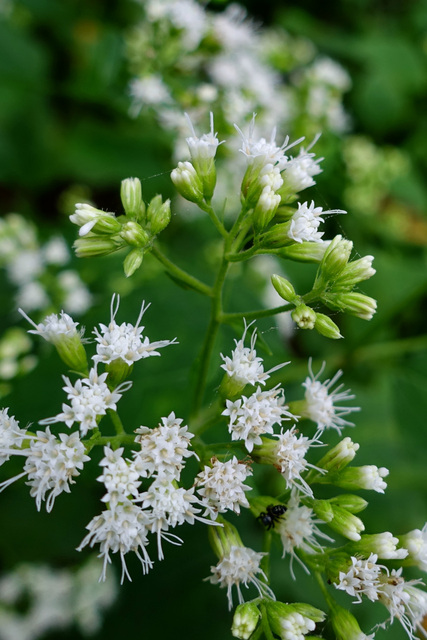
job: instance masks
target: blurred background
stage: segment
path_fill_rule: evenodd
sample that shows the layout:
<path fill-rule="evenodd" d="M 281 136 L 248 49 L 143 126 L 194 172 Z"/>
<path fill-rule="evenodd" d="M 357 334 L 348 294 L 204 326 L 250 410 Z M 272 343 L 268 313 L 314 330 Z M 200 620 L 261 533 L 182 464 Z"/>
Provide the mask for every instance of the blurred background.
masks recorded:
<path fill-rule="evenodd" d="M 150 340 L 179 338 L 179 345 L 135 369 L 133 391 L 122 401 L 121 412 L 133 429 L 142 424 L 152 426 L 172 410 L 187 420 L 186 388 L 208 320 L 208 303 L 196 293 L 178 289 L 149 255 L 133 278 L 124 279 L 121 255 L 77 261 L 70 249 L 76 233 L 68 219 L 76 202 L 90 202 L 99 208 L 120 213 L 120 180 L 132 176 L 140 177 L 146 201 L 158 193 L 173 198 L 169 173 L 184 156 L 187 130 L 182 111 L 189 111 L 198 132 L 208 131 L 209 110 L 215 113 L 215 129 L 226 142 L 218 152 L 220 197 L 237 186 L 234 122 L 245 129 L 255 111 L 260 132 L 268 134 L 277 123 L 278 138 L 306 136 L 306 147 L 318 132 L 323 132 L 313 151 L 325 158 L 316 186 L 303 195 L 325 209 L 345 209 L 349 214 L 329 220 L 325 238 L 340 232 L 354 242 L 355 255 L 374 255 L 377 274 L 362 290 L 378 300 L 378 313 L 370 323 L 354 318 L 335 318 L 346 338 L 337 344 L 307 332 L 295 331 L 286 317 L 259 322 L 268 366 L 290 359 L 294 363 L 274 379 L 284 383 L 288 399 L 300 399 L 309 356 L 327 363 L 327 372 L 344 369 L 344 384 L 355 392 L 361 410 L 350 436 L 361 445 L 356 462 L 390 468 L 387 494 L 365 495 L 371 504 L 365 513 L 367 533 L 389 530 L 396 534 L 422 527 L 427 519 L 426 448 L 427 436 L 427 296 L 427 152 L 427 0 L 399 1 L 349 0 L 324 3 L 305 1 L 198 4 L 195 0 L 98 0 L 0 0 L 0 406 L 8 406 L 23 426 L 58 412 L 63 400 L 60 373 L 64 373 L 49 345 L 30 340 L 17 310 L 20 305 L 36 321 L 63 307 L 88 329 L 108 319 L 112 292 L 121 293 L 120 321 L 135 321 L 143 298 L 153 304 L 143 319 Z M 154 637 L 230 638 L 225 593 L 203 581 L 215 561 L 203 526 L 186 527 L 183 547 L 168 547 L 165 561 L 144 578 L 132 558 L 129 563 L 133 581 L 116 592 L 112 581 L 101 594 L 94 580 L 91 595 L 104 619 L 82 615 L 78 602 L 70 615 L 60 614 L 76 590 L 90 553 L 75 553 L 87 523 L 99 511 L 98 467 L 89 464 L 70 495 L 59 497 L 52 514 L 38 513 L 22 480 L 1 493 L 0 576 L 0 639 L 110 637 L 128 633 Z M 175 197 L 172 222 L 159 239 L 164 250 L 183 267 L 206 278 L 219 247 L 208 221 Z M 303 289 L 311 284 L 315 270 L 311 265 L 281 265 L 269 258 L 258 258 L 248 267 L 235 266 L 226 298 L 230 312 L 275 305 L 268 284 L 269 274 L 284 272 Z M 274 581 L 281 600 L 304 600 L 323 606 L 319 593 L 302 572 L 292 585 L 278 547 Z M 244 542 L 259 549 L 263 532 L 251 516 L 243 515 Z M 366 631 L 387 616 L 376 607 L 359 607 L 361 626 Z M 229 353 L 237 333 L 228 327 L 220 334 L 216 352 Z M 47 574 L 32 579 L 22 563 L 48 564 Z M 396 624 L 376 638 L 404 639 L 406 633 Z M 210 377 L 212 390 L 219 382 L 219 356 Z M 1 469 L 1 479 L 12 476 L 14 460 Z M 63 594 L 63 604 L 48 597 L 53 591 Z M 45 585 L 45 592 L 36 594 L 34 584 Z"/>

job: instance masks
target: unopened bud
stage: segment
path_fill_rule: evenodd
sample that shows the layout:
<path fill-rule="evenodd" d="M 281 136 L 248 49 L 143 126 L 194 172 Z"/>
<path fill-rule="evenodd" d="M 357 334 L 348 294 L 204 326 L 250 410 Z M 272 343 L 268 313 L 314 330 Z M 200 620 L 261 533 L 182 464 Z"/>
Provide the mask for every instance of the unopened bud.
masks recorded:
<path fill-rule="evenodd" d="M 315 311 L 306 305 L 302 303 L 297 306 L 291 313 L 292 318 L 299 328 L 304 329 L 308 329 L 312 330 L 315 326 L 317 316 Z"/>
<path fill-rule="evenodd" d="M 151 201 L 147 210 L 147 220 L 150 230 L 153 235 L 159 234 L 169 224 L 171 217 L 170 201 L 169 199 L 162 203 L 162 196 L 157 194 Z"/>
<path fill-rule="evenodd" d="M 281 199 L 280 196 L 275 193 L 270 186 L 265 186 L 263 189 L 257 202 L 253 214 L 253 221 L 256 232 L 262 231 L 270 222 L 273 218 Z"/>
<path fill-rule="evenodd" d="M 361 497 L 357 495 L 351 494 L 342 494 L 330 499 L 330 502 L 339 506 L 346 509 L 352 513 L 357 513 L 363 510 L 368 506 L 368 502 Z"/>
<path fill-rule="evenodd" d="M 337 235 L 332 241 L 326 251 L 319 267 L 319 271 L 316 280 L 321 280 L 326 283 L 331 280 L 334 281 L 347 264 L 352 250 L 353 245 L 351 241 L 343 239 L 341 235 Z"/>
<path fill-rule="evenodd" d="M 119 222 L 113 213 L 102 211 L 86 203 L 77 203 L 75 206 L 75 213 L 70 216 L 70 221 L 79 226 L 79 236 L 85 236 L 90 232 L 104 235 L 113 235 L 119 231 L 121 226 Z"/>
<path fill-rule="evenodd" d="M 127 255 L 124 260 L 123 265 L 125 276 L 130 277 L 141 265 L 143 260 L 144 250 L 139 248 L 133 248 Z"/>
<path fill-rule="evenodd" d="M 127 216 L 139 222 L 143 221 L 145 210 L 145 205 L 142 198 L 142 192 L 141 183 L 138 178 L 127 178 L 121 182 L 121 199 L 124 210 Z"/>
<path fill-rule="evenodd" d="M 404 548 L 397 549 L 397 545 L 399 544 L 399 539 L 393 536 L 391 532 L 383 532 L 385 533 L 371 534 L 366 534 L 362 535 L 360 540 L 351 545 L 351 551 L 352 555 L 360 554 L 367 557 L 372 553 L 376 554 L 381 559 L 402 559 L 406 558 L 408 554 L 408 550 Z"/>
<path fill-rule="evenodd" d="M 277 255 L 289 259 L 301 262 L 316 263 L 320 263 L 329 245 L 329 241 L 322 241 L 320 242 L 308 242 L 296 243 L 286 247 L 284 247 L 277 251 Z"/>
<path fill-rule="evenodd" d="M 324 612 L 305 603 L 297 603 L 287 604 L 275 601 L 266 601 L 265 605 L 267 612 L 269 625 L 272 631 L 281 638 L 292 638 L 301 637 L 314 630 L 316 626 L 316 622 L 320 622 L 324 620 L 325 616 Z"/>
<path fill-rule="evenodd" d="M 275 289 L 280 296 L 282 298 L 286 301 L 291 303 L 295 301 L 298 297 L 292 284 L 286 279 L 278 275 L 274 274 L 271 277 L 271 281 Z"/>
<path fill-rule="evenodd" d="M 358 467 L 349 467 L 340 471 L 336 478 L 334 476 L 334 485 L 338 486 L 345 489 L 360 489 L 373 490 L 383 494 L 388 484 L 382 479 L 389 474 L 389 470 L 383 467 L 379 468 L 375 465 L 365 465 Z"/>
<path fill-rule="evenodd" d="M 179 162 L 178 167 L 171 172 L 171 179 L 179 193 L 186 199 L 192 202 L 199 203 L 203 201 L 203 186 L 201 180 L 194 167 L 190 162 L 186 161 L 187 162 Z"/>
<path fill-rule="evenodd" d="M 315 466 L 330 472 L 328 473 L 338 471 L 344 468 L 353 460 L 360 445 L 353 442 L 349 437 L 345 437 L 334 447 L 327 452 Z"/>
<path fill-rule="evenodd" d="M 377 271 L 371 266 L 374 259 L 374 257 L 369 255 L 348 263 L 344 268 L 336 279 L 333 284 L 334 290 L 342 288 L 345 289 L 350 289 L 360 282 L 371 278 Z"/>
<path fill-rule="evenodd" d="M 145 247 L 148 243 L 150 238 L 147 232 L 142 228 L 140 224 L 132 220 L 127 220 L 122 226 L 120 234 L 121 238 L 128 244 L 140 248 Z"/>
<path fill-rule="evenodd" d="M 344 508 L 334 503 L 329 503 L 332 510 L 333 516 L 331 519 L 329 512 L 327 521 L 329 527 L 343 536 L 353 541 L 357 541 L 360 540 L 360 532 L 364 530 L 365 527 L 361 519 L 356 516 Z M 319 501 L 315 501 L 313 508 L 314 512 L 322 519 L 321 510 L 317 511 L 316 504 Z"/>
<path fill-rule="evenodd" d="M 423 571 L 427 571 L 427 525 L 424 525 L 423 530 L 417 529 L 413 530 L 399 537 L 400 544 L 408 550 L 409 554 L 405 564 L 416 566 Z"/>
<path fill-rule="evenodd" d="M 315 328 L 320 334 L 326 337 L 333 339 L 338 339 L 343 337 L 340 332 L 338 327 L 332 320 L 332 319 L 325 315 L 320 313 L 316 313 L 316 317 Z"/>
<path fill-rule="evenodd" d="M 360 293 L 354 292 L 333 292 L 322 295 L 322 301 L 328 306 L 335 310 L 344 311 L 359 318 L 367 320 L 371 320 L 377 309 L 377 303 L 375 299 Z"/>
<path fill-rule="evenodd" d="M 334 631 L 336 636 L 336 640 L 369 640 L 370 637 L 373 640 L 373 636 L 367 636 L 362 632 L 356 619 L 350 611 L 340 606 L 335 601 L 330 613 L 330 617 Z"/>
<path fill-rule="evenodd" d="M 243 603 L 237 606 L 235 611 L 231 630 L 233 637 L 238 638 L 241 640 L 248 640 L 256 628 L 258 623 L 260 613 L 256 605 L 251 602 Z"/>
<path fill-rule="evenodd" d="M 94 237 L 78 238 L 73 244 L 77 257 L 91 257 L 107 255 L 115 251 L 124 246 L 124 243 L 116 238 L 108 237 L 104 237 L 92 236 Z"/>

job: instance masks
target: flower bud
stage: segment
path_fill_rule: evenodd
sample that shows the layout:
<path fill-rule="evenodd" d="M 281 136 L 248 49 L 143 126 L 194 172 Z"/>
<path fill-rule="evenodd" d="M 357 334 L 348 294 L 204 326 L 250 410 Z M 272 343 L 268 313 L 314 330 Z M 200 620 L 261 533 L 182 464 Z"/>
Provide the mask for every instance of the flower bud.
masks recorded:
<path fill-rule="evenodd" d="M 156 195 L 151 201 L 148 207 L 147 214 L 147 220 L 150 230 L 153 235 L 156 235 L 163 231 L 169 223 L 171 218 L 170 201 L 168 198 L 163 204 L 161 195 Z"/>
<path fill-rule="evenodd" d="M 382 479 L 389 474 L 389 470 L 383 467 L 379 468 L 374 465 L 366 465 L 364 466 L 347 468 L 340 471 L 334 479 L 333 484 L 342 488 L 351 490 L 360 489 L 373 490 L 383 494 L 388 484 Z"/>
<path fill-rule="evenodd" d="M 316 313 L 316 321 L 314 327 L 320 334 L 326 337 L 333 339 L 338 339 L 343 337 L 340 332 L 338 327 L 332 320 L 332 319 L 325 315 L 320 313 Z"/>
<path fill-rule="evenodd" d="M 347 264 L 353 247 L 352 242 L 342 238 L 342 235 L 337 235 L 332 241 L 326 251 L 319 267 L 319 272 L 316 280 L 322 279 L 324 283 L 330 280 L 335 280 L 340 273 Z"/>
<path fill-rule="evenodd" d="M 292 318 L 299 328 L 304 329 L 314 329 L 316 321 L 316 312 L 305 304 L 301 303 L 290 313 Z"/>
<path fill-rule="evenodd" d="M 244 546 L 237 529 L 229 522 L 220 516 L 219 516 L 216 521 L 222 524 L 222 526 L 209 527 L 208 535 L 211 546 L 218 558 L 222 558 L 229 554 L 231 547 L 236 546 Z"/>
<path fill-rule="evenodd" d="M 75 206 L 75 213 L 70 216 L 70 221 L 80 227 L 79 232 L 79 236 L 84 236 L 91 231 L 94 233 L 105 235 L 113 235 L 119 232 L 121 227 L 120 223 L 113 213 L 102 211 L 86 203 L 77 203 Z"/>
<path fill-rule="evenodd" d="M 142 264 L 144 252 L 143 249 L 138 248 L 134 248 L 128 253 L 123 262 L 124 273 L 126 277 L 130 277 Z"/>
<path fill-rule="evenodd" d="M 408 550 L 409 554 L 405 564 L 416 566 L 423 571 L 427 571 L 427 523 L 422 530 L 416 529 L 409 532 L 399 537 L 400 544 Z"/>
<path fill-rule="evenodd" d="M 325 616 L 324 612 L 305 603 L 295 603 L 289 604 L 273 601 L 266 601 L 265 605 L 271 630 L 282 639 L 291 638 L 299 638 L 314 630 L 316 626 L 316 622 L 320 622 L 324 620 Z"/>
<path fill-rule="evenodd" d="M 76 252 L 77 257 L 91 257 L 107 255 L 115 251 L 124 246 L 124 243 L 116 238 L 108 237 L 102 237 L 92 236 L 94 237 L 79 238 L 74 242 L 73 246 Z"/>
<path fill-rule="evenodd" d="M 282 248 L 293 243 L 293 240 L 289 237 L 288 233 L 290 228 L 290 222 L 285 222 L 276 224 L 270 229 L 262 236 L 262 247 L 267 249 L 278 248 Z M 277 209 L 275 215 L 277 217 Z"/>
<path fill-rule="evenodd" d="M 350 437 L 345 437 L 334 447 L 327 452 L 315 466 L 324 469 L 329 473 L 339 471 L 348 465 L 353 460 L 360 445 L 351 441 Z"/>
<path fill-rule="evenodd" d="M 272 284 L 279 295 L 286 301 L 291 303 L 298 299 L 294 288 L 290 282 L 286 279 L 278 275 L 274 274 L 271 277 Z"/>
<path fill-rule="evenodd" d="M 260 613 L 256 605 L 252 602 L 240 604 L 236 607 L 233 619 L 232 627 L 231 630 L 233 637 L 238 638 L 241 640 L 248 640 L 256 628 L 258 623 Z"/>
<path fill-rule="evenodd" d="M 333 309 L 343 311 L 365 320 L 371 320 L 376 311 L 377 307 L 376 300 L 363 294 L 355 292 L 333 292 L 322 295 L 322 300 L 325 304 Z"/>
<path fill-rule="evenodd" d="M 178 167 L 171 172 L 171 179 L 179 193 L 186 199 L 192 202 L 199 203 L 203 202 L 203 187 L 202 182 L 194 167 L 190 162 L 186 161 L 187 162 L 179 162 Z"/>
<path fill-rule="evenodd" d="M 143 221 L 145 210 L 145 205 L 142 198 L 142 192 L 141 183 L 138 178 L 127 178 L 121 182 L 121 199 L 124 210 L 126 214 L 129 218 L 134 219 L 138 222 Z"/>
<path fill-rule="evenodd" d="M 342 507 L 339 506 L 328 501 L 314 501 L 313 508 L 314 512 L 322 519 L 322 511 L 324 511 L 324 507 L 322 504 L 320 508 L 317 507 L 317 503 L 329 502 L 334 516 L 330 519 L 329 511 L 327 514 L 328 518 L 326 521 L 329 527 L 343 536 L 353 541 L 357 541 L 360 540 L 360 532 L 364 530 L 365 527 L 361 519 Z"/>
<path fill-rule="evenodd" d="M 284 247 L 277 251 L 277 255 L 284 258 L 301 262 L 320 263 L 329 245 L 329 241 L 322 241 L 320 242 L 306 242 L 296 243 L 286 247 Z"/>
<path fill-rule="evenodd" d="M 253 221 L 256 233 L 262 231 L 270 222 L 273 218 L 278 206 L 280 203 L 280 195 L 278 195 L 272 190 L 270 186 L 265 186 L 262 191 L 254 210 L 253 215 Z"/>
<path fill-rule="evenodd" d="M 334 282 L 334 290 L 342 288 L 345 289 L 350 289 L 360 282 L 371 278 L 377 271 L 371 266 L 374 259 L 374 257 L 369 255 L 348 263 L 341 272 Z"/>
<path fill-rule="evenodd" d="M 333 606 L 330 613 L 330 617 L 334 631 L 336 636 L 336 640 L 373 640 L 373 636 L 367 636 L 362 632 L 356 619 L 350 611 L 340 606 L 334 602 Z"/>
<path fill-rule="evenodd" d="M 150 238 L 147 232 L 142 228 L 140 224 L 132 220 L 127 220 L 122 226 L 121 230 L 120 235 L 127 244 L 140 248 L 145 247 L 148 243 Z"/>
<path fill-rule="evenodd" d="M 359 496 L 351 494 L 342 494 L 330 499 L 331 504 L 335 504 L 342 507 L 346 509 L 352 513 L 357 513 L 363 510 L 368 506 L 368 502 Z"/>
<path fill-rule="evenodd" d="M 399 539 L 388 532 L 383 533 L 375 534 L 366 534 L 362 535 L 360 540 L 354 543 L 351 547 L 351 551 L 352 555 L 360 554 L 367 557 L 372 553 L 376 554 L 381 559 L 401 559 L 406 558 L 408 554 L 408 550 L 404 548 L 397 549 L 397 544 L 399 543 Z"/>

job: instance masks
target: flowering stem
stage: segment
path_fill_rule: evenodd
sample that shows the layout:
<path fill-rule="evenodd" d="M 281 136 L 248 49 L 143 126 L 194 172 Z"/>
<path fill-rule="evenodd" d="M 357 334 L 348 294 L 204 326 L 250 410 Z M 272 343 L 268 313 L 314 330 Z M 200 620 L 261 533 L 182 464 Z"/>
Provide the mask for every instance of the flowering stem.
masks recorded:
<path fill-rule="evenodd" d="M 244 318 L 248 321 L 255 319 L 272 316 L 281 313 L 292 310 L 295 306 L 291 304 L 283 305 L 269 309 L 265 309 L 254 311 L 241 312 L 233 313 L 223 313 L 220 318 L 223 323 L 231 324 Z"/>
<path fill-rule="evenodd" d="M 151 252 L 166 268 L 169 274 L 174 278 L 186 285 L 190 288 L 200 293 L 209 297 L 213 296 L 213 289 L 198 279 L 176 265 L 162 253 L 158 247 L 152 246 Z"/>
<path fill-rule="evenodd" d="M 107 412 L 114 426 L 117 435 L 127 434 L 126 433 L 123 424 L 117 412 L 111 409 L 107 409 Z"/>
<path fill-rule="evenodd" d="M 335 603 L 333 599 L 327 589 L 322 576 L 317 570 L 314 574 L 314 575 L 318 583 L 324 597 L 327 603 L 329 608 L 332 609 L 335 607 Z"/>
<path fill-rule="evenodd" d="M 264 603 L 261 601 L 260 605 L 261 617 L 261 621 L 262 627 L 264 634 L 267 639 L 268 640 L 274 640 L 274 636 L 270 628 L 268 621 L 267 611 Z"/>
<path fill-rule="evenodd" d="M 263 626 L 261 625 L 259 625 L 255 631 L 250 637 L 250 640 L 258 640 L 263 632 Z"/>
<path fill-rule="evenodd" d="M 135 436 L 130 434 L 119 434 L 115 436 L 99 436 L 90 438 L 88 441 L 84 441 L 86 453 L 90 452 L 91 449 L 96 446 L 102 446 L 110 444 L 113 449 L 117 448 L 121 445 L 131 445 L 135 443 Z"/>
<path fill-rule="evenodd" d="M 224 226 L 217 216 L 214 210 L 210 204 L 206 203 L 207 204 L 199 204 L 199 207 L 207 213 L 218 231 L 225 239 L 228 238 L 228 234 Z"/>

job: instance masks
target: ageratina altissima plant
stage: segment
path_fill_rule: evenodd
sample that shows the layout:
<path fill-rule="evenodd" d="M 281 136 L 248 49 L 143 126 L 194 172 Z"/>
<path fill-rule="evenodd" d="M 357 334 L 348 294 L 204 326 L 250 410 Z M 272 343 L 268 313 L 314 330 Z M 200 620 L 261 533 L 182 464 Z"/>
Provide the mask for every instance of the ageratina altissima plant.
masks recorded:
<path fill-rule="evenodd" d="M 151 252 L 174 280 L 211 299 L 211 313 L 199 360 L 191 411 L 180 417 L 168 405 L 156 425 L 122 423 L 119 407 L 131 392 L 133 367 L 144 367 L 143 359 L 165 354 L 178 343 L 176 337 L 151 341 L 141 323 L 148 306 L 143 301 L 135 323 L 120 320 L 119 295 L 112 297 L 109 321 L 92 329 L 92 345 L 68 313 L 52 314 L 37 325 L 21 310 L 33 333 L 52 343 L 71 372 L 63 377 L 64 402 L 34 428 L 24 428 L 6 407 L 0 411 L 0 464 L 15 456 L 23 458 L 23 472 L 0 483 L 0 491 L 24 477 L 39 510 L 51 511 L 63 492 L 69 492 L 98 446 L 103 450 L 97 482 L 103 486 L 100 508 L 87 525 L 78 549 L 94 548 L 102 559 L 101 580 L 106 578 L 109 564 L 118 556 L 123 579 L 131 578 L 127 566 L 128 553 L 136 555 L 145 574 L 166 558 L 168 543 L 181 545 L 186 538 L 180 525 L 206 526 L 216 558 L 206 579 L 226 590 L 229 610 L 235 608 L 231 633 L 236 638 L 297 640 L 321 635 L 326 624 L 338 640 L 374 639 L 375 631 L 364 634 L 352 612 L 335 602 L 334 592 L 343 591 L 355 605 L 367 599 L 385 606 L 384 626 L 398 619 L 411 639 L 422 630 L 421 623 L 427 611 L 427 598 L 421 579 L 404 579 L 401 567 L 411 565 L 427 569 L 427 526 L 395 537 L 391 532 L 367 533 L 361 514 L 369 503 L 356 492 L 361 489 L 384 494 L 388 468 L 354 464 L 359 445 L 342 432 L 353 427 L 354 414 L 359 410 L 353 394 L 341 381 L 341 370 L 327 377 L 323 366 L 309 361 L 299 393 L 285 389 L 290 362 L 268 368 L 257 351 L 256 319 L 289 310 L 297 326 L 338 340 L 341 331 L 328 314 L 328 308 L 370 320 L 377 303 L 354 288 L 374 273 L 371 256 L 351 261 L 352 243 L 340 236 L 326 241 L 319 229 L 323 215 L 343 213 L 337 210 L 323 211 L 309 198 L 292 206 L 306 182 L 295 182 L 295 166 L 313 179 L 320 167 L 313 154 L 288 155 L 296 143 L 277 144 L 275 130 L 268 139 L 255 136 L 255 120 L 246 134 L 239 130 L 246 167 L 242 180 L 239 211 L 230 212 L 226 223 L 218 214 L 214 199 L 216 181 L 215 158 L 219 143 L 212 118 L 210 131 L 198 137 L 193 129 L 187 141 L 191 158 L 179 163 L 170 176 L 180 194 L 209 216 L 223 246 L 212 285 L 174 264 L 158 247 L 157 236 L 171 220 L 170 204 L 159 195 L 145 204 L 138 179 L 124 180 L 121 191 L 124 214 L 118 216 L 81 204 L 70 218 L 80 228 L 75 250 L 82 256 L 101 255 L 125 247 L 124 271 L 129 276 L 141 265 L 144 254 Z M 247 261 L 260 252 L 318 265 L 310 291 L 297 293 L 292 282 L 272 273 L 272 284 L 286 303 L 274 308 L 237 312 L 224 310 L 222 294 L 231 263 Z M 281 545 L 284 571 L 292 582 L 303 572 L 313 575 L 325 598 L 325 612 L 305 602 L 283 602 L 269 575 L 269 550 L 274 538 Z M 256 549 L 249 547 L 237 516 L 247 509 L 265 539 Z M 215 353 L 215 339 L 222 324 L 239 325 L 241 333 L 225 354 Z M 262 474 L 253 473 L 259 464 L 276 475 L 277 494 L 267 495 Z M 207 375 L 215 361 L 218 380 L 214 396 L 207 391 Z M 205 443 L 203 436 L 212 426 L 222 431 L 222 443 Z M 322 485 L 329 485 L 329 499 L 319 492 Z"/>

